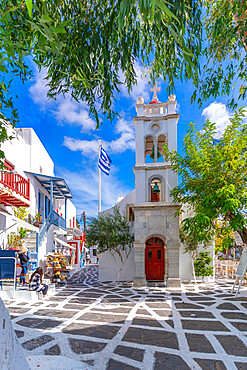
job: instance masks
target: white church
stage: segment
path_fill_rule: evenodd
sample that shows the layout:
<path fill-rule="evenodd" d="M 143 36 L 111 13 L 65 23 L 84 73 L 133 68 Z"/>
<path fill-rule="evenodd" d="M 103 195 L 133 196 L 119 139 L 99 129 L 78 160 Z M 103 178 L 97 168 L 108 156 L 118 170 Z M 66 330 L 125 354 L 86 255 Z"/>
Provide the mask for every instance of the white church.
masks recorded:
<path fill-rule="evenodd" d="M 184 248 L 179 239 L 179 218 L 174 216 L 175 212 L 180 208 L 180 204 L 175 204 L 169 194 L 171 189 L 177 185 L 177 175 L 173 172 L 171 164 L 167 161 L 163 149 L 163 143 L 167 143 L 169 150 L 177 150 L 177 127 L 179 115 L 176 111 L 177 104 L 175 95 L 168 96 L 168 102 L 163 103 L 158 100 L 157 93 L 160 89 L 156 86 L 150 90 L 154 92 L 152 102 L 145 104 L 143 97 L 137 98 L 136 111 L 137 115 L 133 118 L 136 146 L 134 171 L 135 175 L 135 189 L 116 204 L 122 213 L 126 211 L 129 221 L 133 221 L 134 233 L 134 247 L 123 265 L 118 257 L 108 252 L 100 254 L 99 277 L 100 281 L 128 281 L 133 280 L 135 286 L 145 286 L 148 281 L 162 281 L 173 287 L 179 287 L 181 281 L 192 281 L 192 262 L 190 256 L 184 253 Z M 113 213 L 113 208 L 101 212 Z"/>

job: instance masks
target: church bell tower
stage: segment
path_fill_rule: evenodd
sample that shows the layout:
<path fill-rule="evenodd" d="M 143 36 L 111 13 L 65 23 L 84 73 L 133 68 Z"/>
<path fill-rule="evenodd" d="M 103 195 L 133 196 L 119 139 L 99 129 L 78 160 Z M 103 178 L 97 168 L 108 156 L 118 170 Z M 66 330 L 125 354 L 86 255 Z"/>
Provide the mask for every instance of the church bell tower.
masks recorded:
<path fill-rule="evenodd" d="M 178 217 L 174 217 L 174 213 L 178 210 L 179 205 L 174 203 L 170 195 L 170 190 L 177 185 L 177 175 L 173 172 L 171 164 L 166 159 L 166 154 L 162 148 L 165 142 L 170 150 L 177 150 L 177 126 L 179 115 L 176 111 L 177 104 L 175 95 L 170 95 L 167 102 L 162 103 L 158 100 L 157 93 L 160 89 L 156 85 L 150 90 L 154 93 L 151 103 L 145 104 L 142 97 L 137 99 L 136 109 L 137 115 L 134 119 L 136 147 L 136 161 L 134 169 L 135 177 L 135 203 L 133 209 L 135 216 L 135 274 L 134 285 L 139 286 L 145 285 L 147 280 L 152 281 L 163 281 L 170 286 L 180 286 L 179 269 L 179 222 Z"/>

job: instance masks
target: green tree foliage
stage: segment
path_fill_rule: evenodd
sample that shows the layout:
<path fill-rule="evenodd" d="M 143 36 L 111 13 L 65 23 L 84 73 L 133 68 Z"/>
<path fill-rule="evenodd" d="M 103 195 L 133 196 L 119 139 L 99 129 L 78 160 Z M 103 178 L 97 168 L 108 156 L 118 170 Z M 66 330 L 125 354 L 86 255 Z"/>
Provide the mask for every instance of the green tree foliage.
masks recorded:
<path fill-rule="evenodd" d="M 169 94 L 174 87 L 176 79 L 192 79 L 197 89 L 192 100 L 202 101 L 212 96 L 216 97 L 221 94 L 230 94 L 237 78 L 243 82 L 237 85 L 239 92 L 238 96 L 244 99 L 246 95 L 246 39 L 247 19 L 246 15 L 247 3 L 242 0 L 150 0 L 146 1 L 136 0 L 111 0 L 105 1 L 91 0 L 2 0 L 0 10 L 0 119 L 5 117 L 15 124 L 18 120 L 18 114 L 14 106 L 11 84 L 12 78 L 18 76 L 24 83 L 30 76 L 31 72 L 26 63 L 27 57 L 32 57 L 39 67 L 44 67 L 47 72 L 48 96 L 55 99 L 58 94 L 71 93 L 73 99 L 86 101 L 99 126 L 98 111 L 113 119 L 115 114 L 112 109 L 112 103 L 123 82 L 130 91 L 136 81 L 135 62 L 139 61 L 146 68 L 146 72 L 152 82 L 162 76 L 167 83 Z M 205 66 L 200 74 L 202 61 Z M 3 128 L 1 136 L 6 136 Z M 229 102 L 234 106 L 234 99 Z"/>
<path fill-rule="evenodd" d="M 128 257 L 134 242 L 134 236 L 131 223 L 128 222 L 126 216 L 121 214 L 118 208 L 114 208 L 113 214 L 102 214 L 97 218 L 93 218 L 90 223 L 86 229 L 86 240 L 88 246 L 97 246 L 98 253 L 101 253 L 109 251 L 113 256 L 118 255 L 122 264 L 123 264 Z"/>
<path fill-rule="evenodd" d="M 247 55 L 246 51 L 247 39 L 247 2 L 243 0 L 204 0 L 203 3 L 204 14 L 203 27 L 205 38 L 204 46 L 202 49 L 202 55 L 200 59 L 201 67 L 201 74 L 194 79 L 194 84 L 196 88 L 191 101 L 197 100 L 199 104 L 211 97 L 215 98 L 220 95 L 229 95 L 228 105 L 233 108 L 237 107 L 237 99 L 246 100 L 247 84 Z"/>
<path fill-rule="evenodd" d="M 195 275 L 198 277 L 200 276 L 204 278 L 204 277 L 209 276 L 213 276 L 213 267 L 209 265 L 212 261 L 212 259 L 209 255 L 209 252 L 207 251 L 202 251 L 194 262 L 195 271 Z"/>
<path fill-rule="evenodd" d="M 184 139 L 184 158 L 174 151 L 169 152 L 167 145 L 164 146 L 164 150 L 167 151 L 167 157 L 173 166 L 173 170 L 181 176 L 181 183 L 171 191 L 174 201 L 181 204 L 187 204 L 194 213 L 191 217 L 185 218 L 182 222 L 182 230 L 195 238 L 198 242 L 209 241 L 213 238 L 217 227 L 216 220 L 219 219 L 227 225 L 229 233 L 225 232 L 223 236 L 225 240 L 231 241 L 230 234 L 233 231 L 238 231 L 244 243 L 247 243 L 246 211 L 247 195 L 247 125 L 244 121 L 244 109 L 239 109 L 230 120 L 230 123 L 225 130 L 217 145 L 214 141 L 214 137 L 216 133 L 216 124 L 207 120 L 200 132 L 195 132 L 195 125 L 191 123 L 188 131 Z"/>
<path fill-rule="evenodd" d="M 43 62 L 53 55 L 59 55 L 63 46 L 60 33 L 65 32 L 64 28 L 67 23 L 52 17 L 47 8 L 48 1 L 35 1 L 32 5 L 32 0 L 2 0 L 0 11 L 0 42 L 1 46 L 0 53 L 0 118 L 10 121 L 14 124 L 18 121 L 18 116 L 17 111 L 14 107 L 11 85 L 12 79 L 17 76 L 24 82 L 30 77 L 30 71 L 25 61 L 25 57 L 32 56 L 39 64 Z M 56 13 L 56 7 L 53 12 Z"/>
<path fill-rule="evenodd" d="M 57 94 L 70 92 L 76 100 L 84 100 L 98 121 L 98 113 L 95 107 L 99 105 L 102 112 L 112 119 L 114 115 L 111 108 L 112 102 L 122 82 L 126 84 L 129 90 L 137 82 L 134 67 L 136 59 L 140 60 L 144 65 L 148 65 L 148 71 L 153 81 L 162 74 L 169 82 L 169 90 L 174 86 L 174 79 L 183 74 L 187 79 L 197 72 L 196 66 L 200 48 L 201 22 L 200 17 L 201 11 L 200 4 L 193 0 L 151 0 L 147 1 L 121 0 L 98 1 L 94 0 L 2 0 L 0 12 L 0 41 L 1 45 L 0 60 L 0 96 L 1 110 L 12 108 L 12 118 L 15 122 L 18 118 L 17 113 L 13 106 L 12 95 L 9 99 L 11 77 L 18 75 L 24 82 L 30 75 L 30 71 L 25 63 L 25 57 L 30 55 L 38 65 L 46 67 L 49 89 L 48 97 L 55 98 Z M 124 81 L 119 77 L 122 73 Z"/>
<path fill-rule="evenodd" d="M 193 261 L 195 259 L 198 254 L 198 244 L 199 244 L 193 233 L 189 234 L 184 231 L 182 227 L 180 227 L 179 232 L 180 240 L 184 245 L 184 252 L 186 253 L 190 253 L 192 257 Z"/>

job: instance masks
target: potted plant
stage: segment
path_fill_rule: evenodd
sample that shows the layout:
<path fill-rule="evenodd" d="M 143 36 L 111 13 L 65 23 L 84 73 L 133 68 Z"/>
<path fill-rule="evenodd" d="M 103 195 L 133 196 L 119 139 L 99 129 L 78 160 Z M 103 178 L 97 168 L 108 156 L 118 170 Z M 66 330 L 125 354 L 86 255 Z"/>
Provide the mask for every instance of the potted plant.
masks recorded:
<path fill-rule="evenodd" d="M 42 216 L 40 212 L 37 212 L 37 213 L 34 218 L 34 226 L 39 227 L 40 224 L 42 224 Z"/>
<path fill-rule="evenodd" d="M 18 233 L 14 232 L 11 232 L 11 233 L 7 235 L 8 241 L 8 247 L 9 249 L 12 248 L 16 250 L 19 250 L 22 246 L 25 240 L 25 238 L 28 232 L 28 230 L 21 227 Z"/>
<path fill-rule="evenodd" d="M 12 207 L 14 211 L 15 216 L 20 219 L 24 221 L 25 221 L 25 220 L 27 217 L 29 215 L 27 209 L 26 211 L 26 207 L 22 207 L 16 208 L 17 207 Z"/>

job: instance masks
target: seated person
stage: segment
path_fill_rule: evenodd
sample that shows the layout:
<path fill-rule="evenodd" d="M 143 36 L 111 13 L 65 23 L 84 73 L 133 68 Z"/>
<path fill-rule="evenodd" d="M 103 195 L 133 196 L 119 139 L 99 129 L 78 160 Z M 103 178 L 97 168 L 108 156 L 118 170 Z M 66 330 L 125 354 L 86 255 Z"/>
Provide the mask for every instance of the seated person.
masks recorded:
<path fill-rule="evenodd" d="M 43 270 L 41 267 L 38 267 L 31 276 L 30 281 L 30 289 L 35 291 L 38 292 L 42 292 L 44 298 L 47 293 L 48 289 L 48 285 L 44 284 L 42 284 Z"/>

